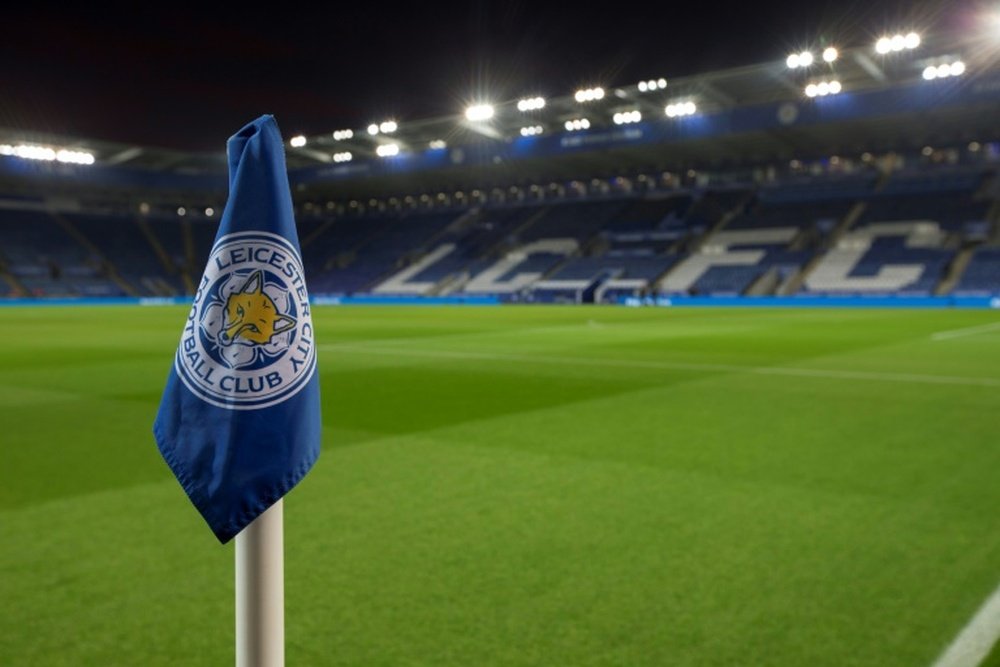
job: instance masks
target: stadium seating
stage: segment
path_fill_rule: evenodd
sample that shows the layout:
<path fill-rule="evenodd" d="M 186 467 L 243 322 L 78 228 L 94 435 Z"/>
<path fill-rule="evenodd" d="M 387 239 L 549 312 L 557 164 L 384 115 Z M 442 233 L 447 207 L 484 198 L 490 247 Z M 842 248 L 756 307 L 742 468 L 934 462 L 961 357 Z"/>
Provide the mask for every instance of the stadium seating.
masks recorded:
<path fill-rule="evenodd" d="M 116 272 L 138 295 L 165 295 L 177 293 L 184 289 L 184 285 L 177 274 L 170 271 L 159 258 L 150 242 L 145 236 L 135 219 L 123 216 L 67 214 L 66 218 L 103 256 L 111 261 Z"/>
<path fill-rule="evenodd" d="M 299 230 L 306 269 L 313 294 L 491 294 L 532 301 L 599 301 L 646 294 L 772 294 L 800 290 L 811 293 L 933 293 L 954 284 L 955 293 L 1000 293 L 1000 250 L 988 245 L 994 238 L 988 173 L 980 167 L 925 167 L 882 177 L 868 171 L 851 175 L 798 177 L 756 188 L 741 186 L 633 193 L 440 210 L 378 211 L 356 214 L 325 215 L 315 206 L 300 213 Z M 191 292 L 192 278 L 202 271 L 218 227 L 218 220 L 198 215 L 154 215 L 141 219 L 123 214 L 2 210 L 0 222 L 0 295 L 75 296 L 163 295 Z M 970 249 L 955 261 L 962 246 Z"/>
<path fill-rule="evenodd" d="M 958 294 L 987 294 L 1000 292 L 1000 247 L 979 247 L 973 255 L 954 291 Z"/>
<path fill-rule="evenodd" d="M 70 235 L 55 217 L 46 212 L 32 211 L 3 211 L 0 215 L 0 248 L 7 270 L 22 287 L 28 296 L 70 297 L 75 296 L 119 296 L 125 294 L 119 285 L 108 279 L 101 258 Z"/>
<path fill-rule="evenodd" d="M 971 222 L 985 221 L 990 202 L 976 199 L 976 193 L 985 178 L 982 170 L 961 170 L 919 171 L 897 174 L 878 192 L 866 199 L 864 213 L 823 257 L 804 283 L 804 291 L 826 293 L 893 293 L 930 294 L 941 283 L 960 243 L 962 230 Z"/>

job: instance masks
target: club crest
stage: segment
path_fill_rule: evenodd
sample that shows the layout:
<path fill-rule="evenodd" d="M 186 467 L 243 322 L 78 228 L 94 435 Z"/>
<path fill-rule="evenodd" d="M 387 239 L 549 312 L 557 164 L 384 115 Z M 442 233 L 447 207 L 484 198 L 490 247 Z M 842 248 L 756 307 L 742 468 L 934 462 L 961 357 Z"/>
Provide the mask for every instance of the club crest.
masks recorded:
<path fill-rule="evenodd" d="M 213 405 L 234 409 L 251 409 L 273 406 L 292 396 L 308 382 L 315 366 L 315 350 L 309 305 L 301 261 L 295 249 L 279 235 L 261 232 L 247 232 L 228 235 L 218 240 L 212 251 L 184 330 L 175 365 L 182 380 L 191 391 Z"/>

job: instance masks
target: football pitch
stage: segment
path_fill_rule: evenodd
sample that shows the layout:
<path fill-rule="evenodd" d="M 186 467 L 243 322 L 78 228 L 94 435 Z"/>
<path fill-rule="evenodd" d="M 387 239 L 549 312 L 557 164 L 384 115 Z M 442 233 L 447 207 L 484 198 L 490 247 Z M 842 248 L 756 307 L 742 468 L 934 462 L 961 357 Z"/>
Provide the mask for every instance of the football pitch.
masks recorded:
<path fill-rule="evenodd" d="M 315 310 L 325 438 L 317 466 L 285 500 L 286 636 L 288 665 L 427 666 L 767 665 L 772 666 L 931 666 L 1000 585 L 1000 313 L 982 311 L 534 307 L 320 307 Z M 187 310 L 179 307 L 13 307 L 0 310 L 8 329 L 0 354 L 0 666 L 225 665 L 234 662 L 233 545 L 220 546 L 159 457 L 150 429 Z M 996 648 L 985 663 L 1000 665 Z"/>

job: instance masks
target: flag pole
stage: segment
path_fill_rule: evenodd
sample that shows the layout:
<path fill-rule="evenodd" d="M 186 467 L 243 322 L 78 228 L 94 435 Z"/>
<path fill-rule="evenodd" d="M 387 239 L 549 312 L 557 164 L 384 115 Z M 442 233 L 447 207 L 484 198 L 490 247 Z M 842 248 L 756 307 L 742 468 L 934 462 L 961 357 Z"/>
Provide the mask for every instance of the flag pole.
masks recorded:
<path fill-rule="evenodd" d="M 283 510 L 283 501 L 280 499 L 236 536 L 235 558 L 236 588 L 236 667 L 284 667 Z"/>

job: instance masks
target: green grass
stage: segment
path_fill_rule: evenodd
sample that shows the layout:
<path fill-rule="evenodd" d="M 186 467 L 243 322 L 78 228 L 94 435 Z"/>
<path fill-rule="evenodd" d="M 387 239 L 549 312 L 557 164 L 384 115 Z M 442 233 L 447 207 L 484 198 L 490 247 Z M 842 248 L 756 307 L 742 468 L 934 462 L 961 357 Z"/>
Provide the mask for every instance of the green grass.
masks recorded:
<path fill-rule="evenodd" d="M 324 451 L 315 469 L 285 501 L 287 658 L 291 665 L 529 665 L 556 666 L 621 665 L 929 665 L 1000 582 L 1000 330 L 936 341 L 931 334 L 998 321 L 991 312 L 564 308 L 342 308 L 317 309 L 324 413 Z M 0 348 L 0 665 L 231 665 L 233 653 L 233 548 L 219 546 L 159 457 L 150 429 L 184 316 L 184 308 L 4 308 L 8 342 Z"/>

